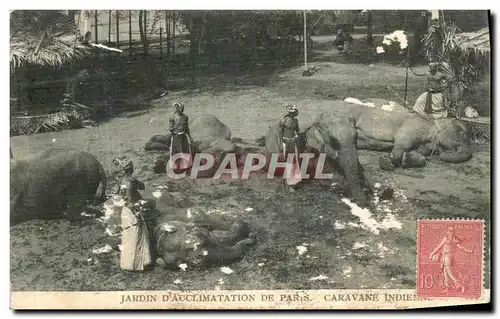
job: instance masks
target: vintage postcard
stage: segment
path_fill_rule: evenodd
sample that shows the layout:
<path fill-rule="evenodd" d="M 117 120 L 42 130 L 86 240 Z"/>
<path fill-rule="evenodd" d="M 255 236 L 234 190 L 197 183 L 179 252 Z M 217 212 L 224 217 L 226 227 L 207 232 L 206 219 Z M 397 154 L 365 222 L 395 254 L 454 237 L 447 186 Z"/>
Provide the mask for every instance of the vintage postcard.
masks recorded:
<path fill-rule="evenodd" d="M 491 180 L 490 126 L 491 93 L 490 12 L 485 10 L 122 10 L 13 10 L 10 14 L 10 305 L 14 310 L 69 309 L 407 309 L 490 304 Z"/>

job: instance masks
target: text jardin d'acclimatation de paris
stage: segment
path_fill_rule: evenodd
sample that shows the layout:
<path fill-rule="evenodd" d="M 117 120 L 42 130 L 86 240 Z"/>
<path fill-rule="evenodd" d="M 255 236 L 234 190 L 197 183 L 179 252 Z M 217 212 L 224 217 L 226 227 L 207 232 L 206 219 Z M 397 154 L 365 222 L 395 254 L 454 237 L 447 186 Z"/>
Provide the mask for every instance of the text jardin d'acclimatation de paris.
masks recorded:
<path fill-rule="evenodd" d="M 326 302 L 392 302 L 411 301 L 428 300 L 428 298 L 422 298 L 411 292 L 389 292 L 391 290 L 371 292 L 368 289 L 367 292 L 342 292 L 342 290 L 330 291 L 326 290 L 321 295 L 315 296 L 303 291 L 294 293 L 274 292 L 272 291 L 260 293 L 243 292 L 184 292 L 171 292 L 158 294 L 152 293 L 130 294 L 121 294 L 119 304 L 134 303 L 156 303 L 160 302 L 171 303 L 188 303 L 211 302 L 282 302 L 286 303 L 295 302 L 311 302 L 320 297 L 317 301 Z"/>

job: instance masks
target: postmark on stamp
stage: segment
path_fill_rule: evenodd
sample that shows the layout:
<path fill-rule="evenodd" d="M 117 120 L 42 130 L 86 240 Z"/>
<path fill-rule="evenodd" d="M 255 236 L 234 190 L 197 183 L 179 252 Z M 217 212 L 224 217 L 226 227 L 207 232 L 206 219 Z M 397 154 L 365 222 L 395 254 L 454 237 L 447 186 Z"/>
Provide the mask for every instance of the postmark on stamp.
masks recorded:
<path fill-rule="evenodd" d="M 463 220 L 441 219 L 439 220 L 419 220 L 417 225 L 418 229 L 417 252 L 417 295 L 421 297 L 458 297 L 475 299 L 481 297 L 483 288 L 484 220 Z"/>

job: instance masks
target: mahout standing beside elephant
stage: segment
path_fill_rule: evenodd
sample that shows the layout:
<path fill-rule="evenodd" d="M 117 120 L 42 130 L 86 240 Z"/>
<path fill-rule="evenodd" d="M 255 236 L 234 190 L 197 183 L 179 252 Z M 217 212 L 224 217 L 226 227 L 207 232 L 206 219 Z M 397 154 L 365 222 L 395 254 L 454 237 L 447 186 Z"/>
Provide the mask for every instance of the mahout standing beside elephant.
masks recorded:
<path fill-rule="evenodd" d="M 184 112 L 184 104 L 181 102 L 174 102 L 175 113 L 173 115 L 169 120 L 169 130 L 171 134 L 170 153 L 170 158 L 175 155 L 180 154 L 185 155 L 173 163 L 169 162 L 172 166 L 173 169 L 184 170 L 189 168 L 192 163 L 192 157 L 191 144 L 194 143 L 190 133 L 189 122 L 189 117 Z"/>
<path fill-rule="evenodd" d="M 357 150 L 361 149 L 386 152 L 391 152 L 390 157 L 385 156 L 381 157 L 380 164 L 382 169 L 391 170 L 397 167 L 421 167 L 426 165 L 429 156 L 435 156 L 447 163 L 459 163 L 467 161 L 472 157 L 471 142 L 467 127 L 457 119 L 449 118 L 430 120 L 400 108 L 393 112 L 387 111 L 382 109 L 363 106 L 342 101 L 332 101 L 332 111 L 324 112 L 315 117 L 310 125 L 305 128 L 299 139 L 303 139 L 301 153 L 308 152 L 312 149 L 325 154 L 331 168 L 340 169 L 344 177 L 344 188 L 347 196 L 356 198 L 361 202 L 365 196 L 362 188 L 366 185 L 370 188 L 370 177 L 359 162 Z M 278 124 L 271 126 L 265 138 L 266 153 L 279 152 Z"/>
<path fill-rule="evenodd" d="M 299 154 L 309 153 L 314 154 L 314 158 L 308 160 L 311 165 L 316 167 L 319 153 L 325 154 L 325 168 L 328 173 L 333 173 L 333 178 L 342 182 L 345 196 L 353 198 L 360 204 L 367 204 L 367 199 L 365 192 L 365 185 L 369 191 L 372 187 L 371 180 L 359 162 L 358 156 L 355 144 L 355 134 L 354 129 L 348 121 L 331 114 L 331 116 L 319 116 L 314 120 L 312 125 L 306 127 L 304 131 L 300 133 L 298 138 Z M 268 160 L 276 153 L 280 152 L 281 147 L 279 139 L 279 122 L 271 126 L 264 138 L 265 150 L 265 154 Z M 280 171 L 276 170 L 275 174 L 280 176 Z M 315 179 L 319 177 L 313 174 L 311 178 Z M 263 169 L 268 170 L 268 165 Z M 301 166 L 303 162 L 301 159 Z"/>
<path fill-rule="evenodd" d="M 290 171 L 290 176 L 286 180 L 286 184 L 292 185 L 301 181 L 299 160 L 298 141 L 300 132 L 299 123 L 297 119 L 298 113 L 298 108 L 294 105 L 290 104 L 286 106 L 287 113 L 280 119 L 279 124 L 280 129 L 279 132 L 279 139 L 281 142 L 283 160 L 288 162 L 288 158 L 291 154 L 293 156 L 292 163 L 289 163 L 291 168 Z"/>
<path fill-rule="evenodd" d="M 231 130 L 214 115 L 206 114 L 202 114 L 189 121 L 190 132 L 193 138 L 193 142 L 191 145 L 191 150 L 194 155 L 198 153 L 206 153 L 214 156 L 214 165 L 209 169 L 203 171 L 199 171 L 197 176 L 198 178 L 207 177 L 211 177 L 217 170 L 225 155 L 229 153 L 235 154 L 239 161 L 246 150 L 257 150 L 250 145 L 243 145 L 245 144 L 231 141 Z M 164 135 L 156 135 L 152 136 L 143 148 L 147 151 L 168 151 L 170 148 L 171 132 Z M 158 174 L 161 173 L 166 173 L 166 166 L 170 158 L 170 154 L 166 153 L 158 156 L 154 164 L 153 171 Z"/>

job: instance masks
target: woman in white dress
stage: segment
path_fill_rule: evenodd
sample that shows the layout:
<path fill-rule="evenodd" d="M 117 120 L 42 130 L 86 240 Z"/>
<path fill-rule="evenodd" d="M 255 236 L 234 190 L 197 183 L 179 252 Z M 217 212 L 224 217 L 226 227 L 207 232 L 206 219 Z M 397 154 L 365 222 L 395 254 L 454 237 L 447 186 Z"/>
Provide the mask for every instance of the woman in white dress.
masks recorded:
<path fill-rule="evenodd" d="M 120 267 L 124 270 L 131 271 L 143 271 L 153 266 L 154 264 L 151 248 L 149 232 L 144 218 L 144 214 L 149 209 L 148 202 L 143 199 L 138 190 L 145 190 L 145 184 L 132 177 L 133 171 L 133 165 L 131 161 L 115 159 L 113 162 L 121 167 L 122 171 L 118 177 L 118 184 L 117 195 L 123 198 L 120 214 L 122 234 L 122 241 Z"/>

